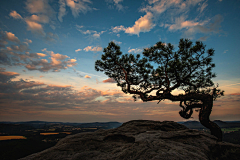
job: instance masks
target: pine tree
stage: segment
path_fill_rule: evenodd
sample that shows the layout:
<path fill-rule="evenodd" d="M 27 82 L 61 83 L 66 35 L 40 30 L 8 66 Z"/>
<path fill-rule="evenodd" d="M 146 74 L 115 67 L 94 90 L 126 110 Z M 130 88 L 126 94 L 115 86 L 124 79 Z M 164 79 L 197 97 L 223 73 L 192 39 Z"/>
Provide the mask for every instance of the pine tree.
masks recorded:
<path fill-rule="evenodd" d="M 120 47 L 113 42 L 109 43 L 108 47 L 104 48 L 104 53 L 101 58 L 102 59 L 95 62 L 95 67 L 96 71 L 104 72 L 107 76 L 115 80 L 117 85 L 121 87 L 123 92 L 127 94 L 133 94 L 134 101 L 139 98 L 144 102 L 157 100 L 159 102 L 166 99 L 173 101 L 179 101 L 182 109 L 179 113 L 182 118 L 189 119 L 193 113 L 193 109 L 199 109 L 199 120 L 203 126 L 210 129 L 212 135 L 216 136 L 220 142 L 222 139 L 222 132 L 219 126 L 209 119 L 212 109 L 214 100 L 223 95 L 224 91 L 222 91 L 216 87 L 211 79 L 217 76 L 211 70 L 216 66 L 212 61 L 212 57 L 214 54 L 214 50 L 212 49 L 205 50 L 205 46 L 202 42 L 198 41 L 194 44 L 189 39 L 180 39 L 178 50 L 175 50 L 173 45 L 169 43 L 167 44 L 160 42 L 149 48 L 144 49 L 143 53 L 134 55 L 132 54 L 122 54 Z M 184 94 L 174 95 L 171 92 L 176 89 L 180 89 L 184 91 Z"/>

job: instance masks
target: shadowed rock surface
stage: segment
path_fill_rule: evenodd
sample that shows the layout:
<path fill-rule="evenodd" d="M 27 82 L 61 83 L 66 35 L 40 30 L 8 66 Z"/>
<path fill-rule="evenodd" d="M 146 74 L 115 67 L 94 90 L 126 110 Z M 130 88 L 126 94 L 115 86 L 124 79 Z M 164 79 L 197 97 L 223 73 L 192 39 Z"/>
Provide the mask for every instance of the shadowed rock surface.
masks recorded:
<path fill-rule="evenodd" d="M 197 160 L 226 159 L 238 159 L 240 156 L 240 145 L 236 145 L 224 142 L 217 142 L 217 138 L 204 132 L 189 129 L 183 125 L 170 121 L 162 121 L 164 122 L 141 120 L 133 120 L 135 121 L 130 121 L 123 124 L 118 128 L 106 130 L 99 130 L 95 132 L 81 133 L 69 136 L 61 140 L 53 147 L 38 153 L 33 154 L 19 160 L 80 160 L 113 160 L 158 160 L 160 159 L 165 160 L 193 159 Z"/>

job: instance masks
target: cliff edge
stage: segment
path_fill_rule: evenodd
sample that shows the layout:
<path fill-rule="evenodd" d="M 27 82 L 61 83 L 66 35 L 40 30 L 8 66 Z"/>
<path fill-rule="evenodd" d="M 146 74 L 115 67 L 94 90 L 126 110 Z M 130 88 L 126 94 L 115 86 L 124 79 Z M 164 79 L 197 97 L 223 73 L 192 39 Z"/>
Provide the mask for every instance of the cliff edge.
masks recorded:
<path fill-rule="evenodd" d="M 237 145 L 225 142 L 218 142 L 215 137 L 204 132 L 189 129 L 183 125 L 170 121 L 165 121 L 161 122 L 157 121 L 139 120 L 134 120 L 121 124 L 123 125 L 115 129 L 103 130 L 99 130 L 95 132 L 81 133 L 68 136 L 58 142 L 55 146 L 38 153 L 33 154 L 19 160 L 80 160 L 136 160 L 181 160 L 192 159 L 196 160 L 237 159 L 240 157 L 240 145 Z"/>

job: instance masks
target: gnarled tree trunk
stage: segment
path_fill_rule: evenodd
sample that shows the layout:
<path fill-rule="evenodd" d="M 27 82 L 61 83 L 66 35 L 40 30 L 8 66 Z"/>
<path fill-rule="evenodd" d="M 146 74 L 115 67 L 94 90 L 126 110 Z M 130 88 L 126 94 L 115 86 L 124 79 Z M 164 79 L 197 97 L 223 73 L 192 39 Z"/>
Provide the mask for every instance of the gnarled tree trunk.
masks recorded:
<path fill-rule="evenodd" d="M 203 103 L 201 109 L 200 108 L 199 119 L 200 123 L 207 128 L 210 129 L 212 135 L 216 136 L 218 139 L 218 141 L 222 141 L 222 132 L 220 127 L 215 123 L 211 121 L 210 121 L 209 117 L 211 113 L 213 105 L 213 99 L 211 95 L 206 96 L 206 99 L 202 100 Z"/>

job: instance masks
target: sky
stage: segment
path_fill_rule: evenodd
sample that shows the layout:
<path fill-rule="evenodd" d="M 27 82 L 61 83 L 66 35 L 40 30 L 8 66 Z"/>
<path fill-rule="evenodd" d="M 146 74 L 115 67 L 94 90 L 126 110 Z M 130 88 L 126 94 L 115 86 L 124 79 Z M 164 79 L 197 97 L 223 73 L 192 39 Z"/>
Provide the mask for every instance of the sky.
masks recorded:
<path fill-rule="evenodd" d="M 157 101 L 150 102 L 134 101 L 131 95 L 124 94 L 114 82 L 101 72 L 95 71 L 95 61 L 101 58 L 104 48 L 112 41 L 119 45 L 123 54 L 141 54 L 144 48 L 148 48 L 160 41 L 173 44 L 176 49 L 181 38 L 187 38 L 194 42 L 201 41 L 206 45 L 206 49 L 212 48 L 216 51 L 212 61 L 217 65 L 213 71 L 218 76 L 212 80 L 215 84 L 219 84 L 219 88 L 225 91 L 225 95 L 215 101 L 210 119 L 227 121 L 240 120 L 240 44 L 240 0 L 234 0 L 103 0 L 0 0 L 0 7 L 0 121 L 29 121 L 33 120 L 67 122 L 102 122 L 115 121 L 124 122 L 139 119 L 156 120 L 185 121 L 178 113 L 181 109 L 177 103 L 166 100 L 157 104 Z M 198 112 L 195 112 L 190 120 L 198 120 Z M 173 94 L 182 91 L 176 90 Z"/>

